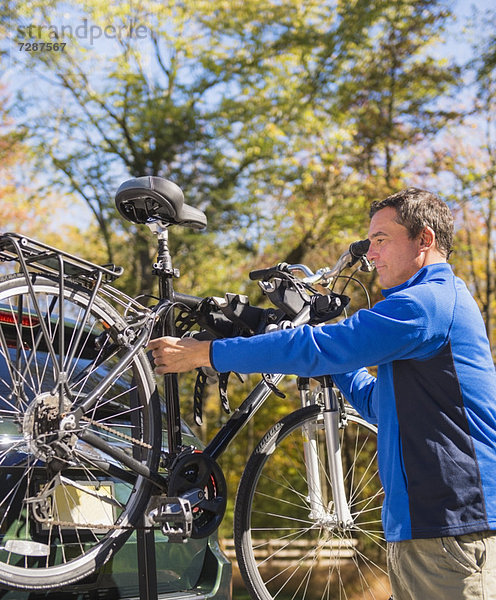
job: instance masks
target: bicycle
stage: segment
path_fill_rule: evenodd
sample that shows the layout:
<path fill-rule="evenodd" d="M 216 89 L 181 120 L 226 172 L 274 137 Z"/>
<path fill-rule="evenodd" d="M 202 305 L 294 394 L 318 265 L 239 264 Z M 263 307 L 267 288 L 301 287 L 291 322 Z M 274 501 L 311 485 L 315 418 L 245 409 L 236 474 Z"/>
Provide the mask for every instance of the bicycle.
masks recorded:
<path fill-rule="evenodd" d="M 252 307 L 244 296 L 228 293 L 224 299 L 192 297 L 173 290 L 173 279 L 178 276 L 168 248 L 168 230 L 172 225 L 204 229 L 207 219 L 201 211 L 185 204 L 182 192 L 175 184 L 157 177 L 143 177 L 124 182 L 115 195 L 120 215 L 137 224 L 147 224 L 157 237 L 158 253 L 153 269 L 159 280 L 159 298 L 151 308 L 119 291 L 112 284 L 123 270 L 113 265 L 98 265 L 13 232 L 0 235 L 0 260 L 17 262 L 20 271 L 0 280 L 0 363 L 6 375 L 0 379 L 0 417 L 12 436 L 0 439 L 0 486 L 6 493 L 0 501 L 0 583 L 25 589 L 51 589 L 80 580 L 102 566 L 136 528 L 159 528 L 171 543 L 208 536 L 218 528 L 226 507 L 226 482 L 217 461 L 232 440 L 277 387 L 283 375 L 265 375 L 202 451 L 183 444 L 177 376 L 164 376 L 167 446 L 162 448 L 162 420 L 157 387 L 145 349 L 152 335 L 170 334 L 208 336 L 251 335 L 274 328 L 321 323 L 340 316 L 350 299 L 332 289 L 342 270 L 358 262 L 365 269 L 368 241 L 353 243 L 333 268 L 322 268 L 314 274 L 306 265 L 282 265 L 249 273 L 276 308 Z M 241 478 L 235 503 L 234 531 L 237 559 L 247 587 L 254 599 L 272 600 L 291 590 L 291 598 L 309 598 L 309 590 L 321 584 L 321 597 L 349 597 L 358 590 L 362 597 L 389 596 L 380 515 L 383 494 L 376 468 L 375 427 L 360 417 L 334 390 L 330 377 L 297 380 L 302 407 L 273 426 L 256 447 Z M 195 415 L 201 417 L 200 391 L 210 373 L 199 371 L 195 398 Z M 317 282 L 329 288 L 324 294 L 314 289 Z M 221 390 L 227 377 L 220 375 Z"/>

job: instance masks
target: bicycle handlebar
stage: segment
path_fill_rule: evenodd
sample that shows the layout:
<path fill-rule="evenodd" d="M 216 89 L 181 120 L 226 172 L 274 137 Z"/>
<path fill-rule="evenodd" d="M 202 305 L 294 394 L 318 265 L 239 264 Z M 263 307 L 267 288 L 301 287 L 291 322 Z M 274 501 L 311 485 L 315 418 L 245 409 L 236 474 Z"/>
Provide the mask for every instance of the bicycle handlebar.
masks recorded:
<path fill-rule="evenodd" d="M 361 240 L 351 244 L 346 252 L 342 254 L 334 266 L 320 269 L 315 273 L 304 264 L 296 264 L 280 263 L 272 267 L 252 271 L 248 274 L 251 280 L 261 280 L 260 285 L 263 292 L 277 308 L 267 309 L 251 306 L 247 297 L 236 294 L 227 294 L 223 299 L 213 297 L 203 298 L 184 294 L 174 291 L 174 303 L 185 307 L 195 314 L 196 323 L 215 337 L 230 337 L 234 335 L 252 335 L 265 331 L 268 326 L 275 326 L 282 322 L 289 322 L 294 320 L 316 324 L 331 319 L 340 314 L 349 301 L 348 297 L 334 292 L 322 295 L 311 289 L 312 284 L 321 283 L 326 286 L 345 268 L 350 267 L 361 259 L 366 271 L 370 266 L 364 257 L 369 247 L 369 240 Z M 177 322 L 186 332 L 191 326 L 191 320 L 183 316 Z M 292 275 L 297 271 L 301 271 L 305 277 L 299 278 Z"/>
<path fill-rule="evenodd" d="M 364 259 L 370 245 L 370 241 L 366 239 L 351 243 L 348 249 L 341 255 L 336 263 L 332 268 L 328 267 L 321 268 L 315 274 L 306 265 L 298 264 L 290 265 L 284 262 L 272 267 L 252 271 L 248 274 L 251 280 L 266 280 L 278 275 L 280 272 L 289 272 L 302 271 L 305 276 L 302 281 L 311 285 L 322 282 L 327 283 L 341 272 L 344 268 L 353 266 L 359 260 Z M 369 263 L 365 263 L 366 270 L 371 270 Z"/>
<path fill-rule="evenodd" d="M 352 256 L 357 260 L 366 255 L 369 249 L 370 245 L 370 240 L 368 239 L 352 242 L 349 247 L 349 251 Z"/>
<path fill-rule="evenodd" d="M 254 270 L 249 273 L 249 277 L 252 281 L 269 279 L 269 278 L 274 276 L 281 272 L 289 272 L 288 267 L 292 266 L 287 263 L 283 262 L 284 263 L 278 263 L 276 266 L 257 270 Z"/>

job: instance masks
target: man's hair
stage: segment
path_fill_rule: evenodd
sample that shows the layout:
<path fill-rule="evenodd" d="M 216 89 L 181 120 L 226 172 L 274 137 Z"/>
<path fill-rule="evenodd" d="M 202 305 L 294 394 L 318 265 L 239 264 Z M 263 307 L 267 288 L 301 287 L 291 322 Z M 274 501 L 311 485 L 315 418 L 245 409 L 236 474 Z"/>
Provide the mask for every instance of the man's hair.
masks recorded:
<path fill-rule="evenodd" d="M 453 216 L 448 206 L 435 194 L 425 190 L 411 187 L 394 194 L 381 201 L 374 201 L 370 207 L 370 218 L 381 209 L 388 207 L 395 208 L 397 215 L 396 221 L 407 228 L 410 239 L 414 239 L 418 237 L 426 226 L 431 227 L 435 233 L 438 250 L 448 258 L 452 249 L 454 226 Z"/>

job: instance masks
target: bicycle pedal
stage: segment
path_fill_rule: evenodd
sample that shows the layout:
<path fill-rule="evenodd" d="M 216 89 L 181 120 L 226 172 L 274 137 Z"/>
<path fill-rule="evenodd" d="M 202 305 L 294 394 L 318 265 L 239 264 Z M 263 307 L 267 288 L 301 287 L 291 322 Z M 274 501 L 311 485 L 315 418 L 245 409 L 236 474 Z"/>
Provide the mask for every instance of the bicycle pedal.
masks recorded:
<path fill-rule="evenodd" d="M 153 499 L 153 505 L 147 512 L 148 519 L 154 524 L 159 525 L 163 534 L 168 537 L 170 543 L 176 543 L 184 542 L 191 537 L 193 526 L 193 507 L 203 499 L 204 495 L 202 490 L 196 489 L 190 491 L 182 497 L 169 497 L 164 495 L 158 496 Z"/>

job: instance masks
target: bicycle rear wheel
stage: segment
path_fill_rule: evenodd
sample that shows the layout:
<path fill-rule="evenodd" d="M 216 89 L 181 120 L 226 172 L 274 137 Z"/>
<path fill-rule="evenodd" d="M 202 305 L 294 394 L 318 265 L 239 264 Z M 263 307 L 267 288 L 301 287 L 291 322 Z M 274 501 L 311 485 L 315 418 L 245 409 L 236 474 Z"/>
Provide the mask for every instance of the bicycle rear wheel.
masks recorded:
<path fill-rule="evenodd" d="M 237 559 L 241 574 L 252 598 L 259 600 L 286 599 L 299 600 L 362 599 L 387 598 L 390 592 L 385 562 L 386 556 L 380 516 L 383 496 L 376 465 L 376 428 L 359 417 L 352 409 L 348 409 L 340 435 L 345 487 L 354 524 L 344 529 L 337 523 L 328 473 L 322 407 L 311 406 L 292 413 L 271 428 L 255 449 L 247 464 L 239 485 L 235 506 L 235 521 L 234 528 Z M 305 468 L 303 442 L 307 440 L 309 431 L 315 432 L 323 502 L 321 507 L 310 506 L 308 482 Z"/>
<path fill-rule="evenodd" d="M 126 323 L 110 305 L 98 297 L 91 303 L 91 292 L 81 286 L 66 282 L 62 298 L 58 282 L 42 276 L 31 275 L 32 289 L 23 275 L 0 280 L 0 525 L 0 583 L 30 589 L 52 588 L 79 580 L 98 568 L 123 544 L 142 515 L 151 492 L 150 482 L 134 473 L 114 456 L 80 438 L 82 431 L 89 432 L 152 469 L 157 467 L 161 439 L 160 414 L 153 375 L 146 357 L 142 351 L 98 398 L 96 404 L 75 423 L 70 414 L 99 383 L 119 360 L 123 350 L 114 338 Z"/>

